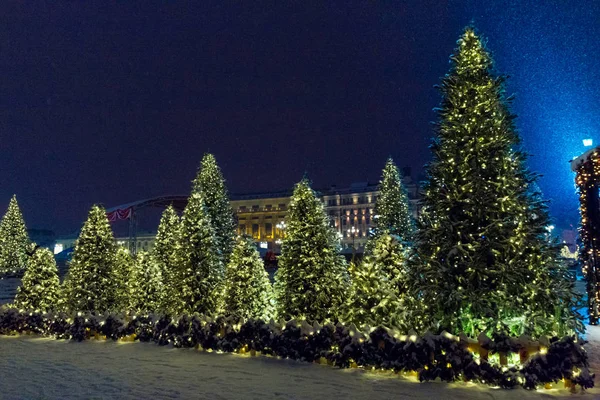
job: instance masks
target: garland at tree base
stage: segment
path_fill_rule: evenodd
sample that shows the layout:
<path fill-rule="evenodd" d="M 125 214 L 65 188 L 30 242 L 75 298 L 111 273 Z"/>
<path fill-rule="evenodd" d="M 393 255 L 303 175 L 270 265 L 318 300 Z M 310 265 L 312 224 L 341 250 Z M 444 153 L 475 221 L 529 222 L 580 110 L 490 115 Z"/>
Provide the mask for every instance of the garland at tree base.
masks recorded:
<path fill-rule="evenodd" d="M 233 317 L 219 317 L 215 319 L 197 315 L 183 315 L 178 320 L 168 316 L 148 315 L 126 318 L 119 314 L 97 315 L 79 313 L 75 316 L 63 313 L 38 313 L 7 308 L 0 310 L 0 334 L 32 333 L 79 341 L 95 337 L 153 342 L 159 345 L 231 352 L 250 352 L 309 362 L 322 362 L 342 368 L 355 367 L 390 370 L 401 372 L 415 371 L 420 381 L 440 380 L 448 382 L 463 380 L 507 388 L 521 386 L 528 390 L 565 380 L 573 391 L 579 386 L 583 389 L 594 387 L 594 374 L 589 372 L 587 355 L 583 347 L 584 342 L 573 337 L 551 339 L 546 352 L 533 355 L 523 366 L 506 366 L 496 365 L 475 357 L 458 337 L 445 333 L 438 335 L 426 334 L 421 337 L 398 335 L 383 327 L 373 328 L 369 334 L 362 333 L 353 325 L 348 326 L 328 324 L 324 326 L 292 320 L 284 324 L 254 320 L 243 321 Z M 492 354 L 514 349 L 507 339 L 499 337 L 484 346 Z"/>

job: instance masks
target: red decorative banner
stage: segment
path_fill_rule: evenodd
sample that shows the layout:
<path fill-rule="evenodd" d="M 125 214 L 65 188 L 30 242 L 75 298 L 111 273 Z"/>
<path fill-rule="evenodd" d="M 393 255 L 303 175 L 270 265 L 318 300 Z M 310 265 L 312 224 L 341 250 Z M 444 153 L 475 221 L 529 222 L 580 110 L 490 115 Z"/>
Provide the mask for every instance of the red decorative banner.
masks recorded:
<path fill-rule="evenodd" d="M 121 220 L 130 219 L 132 214 L 133 208 L 134 207 L 130 207 L 126 209 L 118 209 L 114 211 L 110 212 L 107 213 L 107 217 L 110 222 L 114 222 L 118 220 Z"/>

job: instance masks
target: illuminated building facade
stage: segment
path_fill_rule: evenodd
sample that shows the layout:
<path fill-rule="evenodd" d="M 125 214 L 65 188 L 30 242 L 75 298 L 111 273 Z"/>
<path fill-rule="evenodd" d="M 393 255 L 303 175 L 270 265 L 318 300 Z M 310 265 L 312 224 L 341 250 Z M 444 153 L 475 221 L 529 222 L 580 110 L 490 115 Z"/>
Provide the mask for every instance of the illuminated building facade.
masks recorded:
<path fill-rule="evenodd" d="M 346 188 L 337 188 L 333 185 L 330 189 L 316 191 L 323 201 L 331 224 L 340 237 L 343 252 L 350 253 L 354 251 L 361 253 L 366 243 L 370 230 L 375 226 L 374 215 L 375 202 L 379 193 L 377 185 L 364 182 L 353 184 Z M 279 254 L 281 241 L 285 234 L 285 219 L 293 191 L 285 191 L 264 193 L 231 195 L 231 204 L 238 221 L 237 233 L 248 235 L 254 239 L 259 248 L 273 251 Z M 141 250 L 148 251 L 152 249 L 156 233 L 136 232 L 134 237 L 116 237 L 115 241 L 121 246 L 128 247 L 134 252 Z M 407 174 L 403 179 L 404 186 L 408 192 L 410 207 L 415 218 L 418 212 L 417 205 L 418 187 Z M 55 244 L 54 250 L 55 254 L 72 248 L 77 237 L 71 236 L 58 239 Z"/>
<path fill-rule="evenodd" d="M 379 193 L 378 185 L 363 183 L 355 183 L 346 188 L 340 188 L 332 187 L 326 190 L 318 190 L 317 192 L 323 201 L 332 226 L 340 236 L 343 252 L 355 252 L 362 253 L 370 231 L 375 226 L 374 215 L 375 202 Z M 231 204 L 238 220 L 238 234 L 245 234 L 250 236 L 258 243 L 259 247 L 279 252 L 279 245 L 285 234 L 285 218 L 290 201 L 291 191 L 237 195 L 232 196 Z M 404 179 L 404 185 L 408 193 L 411 211 L 416 219 L 418 211 L 417 205 L 418 187 L 408 175 Z"/>

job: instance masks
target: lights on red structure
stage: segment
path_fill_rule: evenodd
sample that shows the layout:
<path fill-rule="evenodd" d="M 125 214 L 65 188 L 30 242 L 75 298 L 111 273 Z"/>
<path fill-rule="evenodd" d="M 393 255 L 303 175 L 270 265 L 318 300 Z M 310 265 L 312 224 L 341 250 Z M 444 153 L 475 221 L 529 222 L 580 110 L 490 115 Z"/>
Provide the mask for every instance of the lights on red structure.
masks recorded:
<path fill-rule="evenodd" d="M 600 148 L 596 148 L 571 161 L 572 170 L 577 174 L 575 179 L 579 194 L 581 221 L 580 231 L 581 245 L 580 257 L 582 264 L 582 271 L 586 280 L 586 289 L 588 297 L 588 307 L 590 324 L 597 325 L 600 321 L 600 203 L 599 198 L 600 176 Z"/>

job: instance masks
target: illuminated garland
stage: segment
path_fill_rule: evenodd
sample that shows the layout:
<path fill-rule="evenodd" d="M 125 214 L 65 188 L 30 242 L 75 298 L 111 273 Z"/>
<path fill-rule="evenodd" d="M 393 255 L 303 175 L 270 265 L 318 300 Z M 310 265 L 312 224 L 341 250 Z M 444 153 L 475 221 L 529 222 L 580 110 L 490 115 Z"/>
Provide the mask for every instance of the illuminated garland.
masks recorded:
<path fill-rule="evenodd" d="M 590 324 L 597 325 L 600 317 L 600 249 L 598 241 L 600 237 L 600 212 L 598 200 L 598 186 L 600 182 L 600 154 L 594 150 L 576 169 L 576 183 L 579 193 L 581 220 L 581 225 L 579 229 L 581 241 L 580 257 L 582 262 L 582 270 L 586 280 L 586 287 L 588 298 L 588 308 Z"/>
<path fill-rule="evenodd" d="M 594 387 L 594 374 L 589 373 L 587 356 L 582 342 L 570 337 L 542 342 L 533 342 L 524 337 L 516 339 L 498 335 L 491 339 L 482 334 L 477 340 L 444 332 L 438 336 L 428 333 L 420 337 L 414 334 L 404 335 L 384 327 L 372 328 L 361 331 L 352 324 L 348 326 L 291 321 L 280 323 L 220 317 L 213 319 L 197 315 L 184 315 L 177 320 L 167 316 L 141 315 L 126 319 L 117 315 L 101 315 L 28 312 L 14 309 L 0 309 L 0 334 L 33 333 L 80 341 L 93 338 L 131 341 L 136 340 L 177 347 L 197 348 L 208 351 L 260 354 L 331 365 L 341 368 L 363 368 L 369 370 L 385 370 L 416 375 L 420 381 L 440 380 L 448 382 L 463 380 L 482 383 L 496 387 L 509 388 L 521 386 L 527 389 L 541 388 L 562 380 L 568 389 L 575 391 L 578 386 L 584 389 Z"/>

